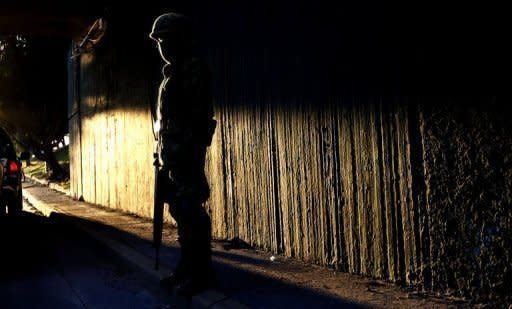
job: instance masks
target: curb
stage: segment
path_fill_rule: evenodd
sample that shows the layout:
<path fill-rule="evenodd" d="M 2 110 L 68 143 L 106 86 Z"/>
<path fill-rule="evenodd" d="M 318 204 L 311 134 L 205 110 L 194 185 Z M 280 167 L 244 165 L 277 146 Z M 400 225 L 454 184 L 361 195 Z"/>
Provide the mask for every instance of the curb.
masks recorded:
<path fill-rule="evenodd" d="M 41 184 L 41 185 L 49 187 L 51 189 L 64 194 L 67 195 L 69 195 L 69 190 L 67 190 L 60 185 L 56 183 L 52 183 L 50 180 L 42 179 L 29 175 L 25 175 L 25 178 L 37 183 Z"/>
<path fill-rule="evenodd" d="M 23 194 L 26 201 L 42 213 L 45 217 L 52 217 L 59 216 L 64 222 L 73 226 L 112 252 L 133 268 L 145 273 L 152 280 L 159 281 L 164 275 L 169 274 L 171 270 L 161 266 L 159 272 L 154 269 L 153 260 L 142 254 L 130 247 L 108 236 L 107 233 L 98 232 L 72 219 L 72 215 L 58 209 L 38 199 L 24 189 Z M 218 290 L 207 290 L 191 298 L 188 304 L 182 303 L 184 307 L 198 309 L 202 308 L 233 309 L 245 309 L 249 306 L 236 302 Z"/>

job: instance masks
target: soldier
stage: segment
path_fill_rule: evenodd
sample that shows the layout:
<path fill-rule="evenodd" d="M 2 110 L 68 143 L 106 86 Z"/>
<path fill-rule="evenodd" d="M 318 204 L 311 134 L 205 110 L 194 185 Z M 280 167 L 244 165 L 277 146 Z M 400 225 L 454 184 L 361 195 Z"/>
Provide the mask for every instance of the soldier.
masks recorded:
<path fill-rule="evenodd" d="M 215 281 L 215 275 L 211 259 L 211 221 L 202 204 L 209 198 L 209 187 L 204 171 L 206 149 L 210 145 L 215 126 L 213 118 L 211 79 L 207 66 L 198 55 L 193 37 L 191 22 L 184 15 L 169 13 L 158 17 L 154 22 L 150 37 L 157 43 L 160 54 L 165 63 L 163 70 L 163 80 L 160 86 L 157 110 L 157 123 L 159 140 L 157 150 L 159 162 L 161 166 L 158 176 L 158 191 L 163 192 L 169 205 L 170 213 L 177 223 L 180 247 L 180 259 L 174 271 L 169 277 L 162 279 L 161 284 L 168 287 L 178 286 L 178 292 L 187 295 L 192 295 L 213 285 Z"/>

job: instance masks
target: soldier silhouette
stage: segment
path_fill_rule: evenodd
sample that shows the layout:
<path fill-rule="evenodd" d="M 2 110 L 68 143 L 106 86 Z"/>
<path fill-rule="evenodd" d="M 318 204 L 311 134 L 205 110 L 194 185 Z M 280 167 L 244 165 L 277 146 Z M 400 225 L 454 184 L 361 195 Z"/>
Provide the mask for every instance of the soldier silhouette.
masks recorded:
<path fill-rule="evenodd" d="M 169 12 L 158 17 L 154 22 L 150 36 L 157 44 L 160 55 L 165 63 L 163 70 L 163 80 L 160 86 L 156 111 L 157 116 L 156 125 L 158 132 L 157 158 L 161 166 L 158 175 L 158 190 L 163 193 L 172 216 L 177 222 L 180 247 L 180 259 L 172 275 L 161 280 L 162 285 L 170 288 L 177 287 L 180 294 L 193 295 L 215 284 L 215 273 L 211 259 L 211 221 L 202 204 L 209 198 L 210 190 L 204 171 L 206 150 L 210 144 L 215 127 L 213 116 L 211 76 L 208 67 L 198 54 L 193 36 L 192 25 L 189 19 L 183 15 Z"/>

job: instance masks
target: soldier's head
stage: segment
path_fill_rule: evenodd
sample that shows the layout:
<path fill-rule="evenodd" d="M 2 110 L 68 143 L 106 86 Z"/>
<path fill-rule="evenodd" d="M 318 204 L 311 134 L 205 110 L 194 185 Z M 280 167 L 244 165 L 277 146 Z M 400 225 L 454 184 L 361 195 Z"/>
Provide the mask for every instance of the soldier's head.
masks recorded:
<path fill-rule="evenodd" d="M 169 13 L 158 16 L 153 24 L 152 31 L 150 35 L 150 38 L 157 42 L 160 53 L 162 57 L 166 62 L 170 62 L 173 58 L 182 56 L 192 51 L 194 43 L 192 29 L 192 24 L 186 16 L 175 13 Z"/>

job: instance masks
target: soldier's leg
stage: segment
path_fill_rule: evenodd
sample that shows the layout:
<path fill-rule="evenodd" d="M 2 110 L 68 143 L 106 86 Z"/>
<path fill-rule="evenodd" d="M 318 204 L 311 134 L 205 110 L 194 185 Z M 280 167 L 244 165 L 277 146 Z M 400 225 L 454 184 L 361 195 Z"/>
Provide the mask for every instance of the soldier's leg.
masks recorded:
<path fill-rule="evenodd" d="M 194 265 L 193 270 L 203 270 L 211 268 L 211 222 L 209 217 L 201 202 L 194 198 L 186 199 L 183 205 L 187 207 L 182 223 L 183 229 L 183 242 L 185 246 L 190 245 L 190 247 L 186 247 L 194 254 L 191 254 L 191 260 Z"/>
<path fill-rule="evenodd" d="M 172 188 L 169 199 L 169 210 L 171 215 L 177 224 L 178 234 L 178 243 L 180 244 L 179 257 L 178 262 L 175 267 L 172 274 L 164 278 L 160 282 L 160 284 L 169 288 L 179 285 L 185 282 L 190 271 L 190 257 L 187 256 L 188 251 L 186 248 L 186 243 L 183 242 L 184 237 L 184 229 L 182 209 L 183 209 L 181 199 L 177 195 L 178 184 L 173 178 L 172 182 Z M 175 173 L 176 175 L 176 168 Z"/>
<path fill-rule="evenodd" d="M 205 164 L 206 146 L 199 145 L 194 150 L 194 162 L 188 166 L 188 171 L 186 181 L 188 187 L 189 201 L 189 206 L 184 214 L 185 226 L 196 226 L 189 232 L 189 237 L 193 239 L 195 257 L 194 261 L 197 267 L 194 269 L 204 270 L 212 268 L 211 265 L 211 223 L 210 218 L 204 207 L 204 203 L 208 200 L 210 193 L 209 185 L 204 170 Z"/>
<path fill-rule="evenodd" d="M 179 261 L 172 275 L 162 280 L 162 284 L 169 287 L 184 284 L 181 289 L 183 294 L 192 294 L 213 285 L 215 280 L 215 275 L 211 259 L 211 224 L 210 219 L 201 202 L 196 196 L 183 196 L 175 200 L 174 204 L 171 208 L 173 217 L 177 222 L 180 247 L 180 256 Z"/>
<path fill-rule="evenodd" d="M 174 154 L 175 160 L 171 167 L 171 175 L 175 190 L 170 206 L 171 214 L 177 222 L 180 247 L 180 259 L 178 270 L 183 273 L 186 280 L 180 287 L 181 293 L 191 295 L 212 285 L 215 277 L 211 261 L 211 225 L 209 217 L 202 204 L 209 198 L 209 189 L 204 170 L 204 164 L 206 148 L 201 145 L 182 145 Z"/>
<path fill-rule="evenodd" d="M 181 283 L 186 279 L 192 278 L 200 269 L 203 274 L 203 265 L 211 266 L 211 255 L 210 248 L 211 230 L 209 217 L 201 204 L 208 199 L 209 193 L 208 185 L 204 173 L 204 154 L 183 147 L 182 150 L 188 150 L 174 154 L 176 158 L 181 158 L 181 160 L 176 160 L 171 164 L 170 177 L 171 184 L 169 206 L 170 213 L 177 223 L 178 233 L 178 241 L 180 245 L 180 255 L 179 260 L 172 275 L 162 280 L 161 284 L 171 287 Z"/>
<path fill-rule="evenodd" d="M 194 197 L 183 199 L 183 215 L 182 222 L 183 232 L 182 251 L 188 263 L 191 267 L 187 277 L 187 281 L 179 287 L 179 292 L 186 295 L 192 295 L 214 285 L 216 280 L 211 258 L 211 224 L 209 216 L 203 207 L 201 201 Z"/>
<path fill-rule="evenodd" d="M 180 249 L 180 254 L 178 262 L 174 268 L 172 272 L 172 273 L 165 277 L 160 280 L 160 285 L 164 287 L 171 288 L 172 288 L 181 284 L 185 282 L 187 277 L 186 275 L 186 271 L 185 270 L 187 267 L 184 262 L 186 260 L 182 258 L 181 251 Z"/>
<path fill-rule="evenodd" d="M 181 213 L 182 214 L 181 223 L 183 230 L 183 239 L 182 243 L 187 257 L 192 268 L 189 274 L 189 281 L 181 287 L 181 293 L 191 295 L 211 286 L 215 284 L 215 274 L 211 258 L 211 223 L 210 218 L 203 205 L 205 201 L 209 198 L 209 189 L 204 170 L 204 158 L 205 148 L 197 150 L 189 157 L 196 160 L 189 160 L 187 166 L 187 174 L 184 178 L 184 183 Z"/>

